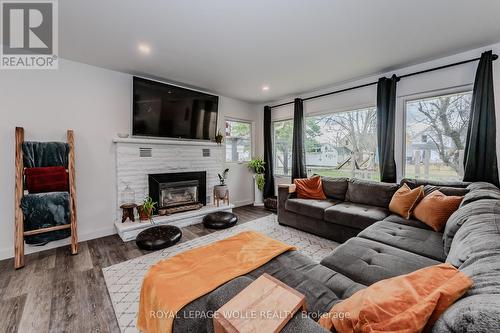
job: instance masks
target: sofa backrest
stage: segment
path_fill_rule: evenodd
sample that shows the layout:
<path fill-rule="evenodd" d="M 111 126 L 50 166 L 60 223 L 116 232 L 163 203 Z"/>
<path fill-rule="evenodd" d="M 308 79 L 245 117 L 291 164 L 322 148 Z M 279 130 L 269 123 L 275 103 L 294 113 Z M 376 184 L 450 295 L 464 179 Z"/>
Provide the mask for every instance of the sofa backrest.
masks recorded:
<path fill-rule="evenodd" d="M 322 181 L 323 191 L 326 197 L 332 199 L 344 201 L 348 187 L 349 178 L 322 177 Z"/>
<path fill-rule="evenodd" d="M 353 178 L 349 180 L 346 196 L 345 200 L 350 202 L 388 208 L 390 202 L 392 197 L 399 187 L 398 183 L 388 183 L 358 179 Z"/>
<path fill-rule="evenodd" d="M 450 196 L 465 196 L 469 191 L 467 187 L 472 183 L 467 182 L 453 181 L 436 181 L 421 179 L 415 179 L 405 178 L 400 181 L 400 185 L 406 184 L 412 189 L 422 185 L 424 186 L 424 190 L 425 196 L 436 190 L 438 190 L 444 194 Z"/>
<path fill-rule="evenodd" d="M 491 184 L 483 183 L 474 183 L 468 186 L 469 193 L 466 194 L 460 208 L 449 218 L 443 235 L 443 239 L 447 256 L 446 262 L 450 263 L 472 278 L 473 285 L 462 298 L 445 311 L 433 328 L 433 332 L 490 332 L 497 331 L 500 326 L 500 190 Z"/>

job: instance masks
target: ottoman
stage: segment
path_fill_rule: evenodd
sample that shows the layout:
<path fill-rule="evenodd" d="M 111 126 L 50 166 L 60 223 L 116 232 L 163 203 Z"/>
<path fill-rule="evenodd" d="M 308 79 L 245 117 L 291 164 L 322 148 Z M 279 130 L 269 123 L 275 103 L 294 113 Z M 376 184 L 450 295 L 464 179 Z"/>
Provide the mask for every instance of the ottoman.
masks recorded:
<path fill-rule="evenodd" d="M 237 224 L 238 218 L 236 215 L 230 212 L 215 212 L 206 215 L 203 219 L 203 223 L 206 228 L 215 229 L 222 229 L 229 228 Z"/>
<path fill-rule="evenodd" d="M 139 233 L 136 239 L 136 243 L 139 248 L 145 250 L 152 251 L 162 249 L 171 246 L 175 244 L 181 239 L 182 235 L 182 231 L 177 227 L 173 226 L 164 225 L 162 226 L 155 226 L 144 230 Z"/>

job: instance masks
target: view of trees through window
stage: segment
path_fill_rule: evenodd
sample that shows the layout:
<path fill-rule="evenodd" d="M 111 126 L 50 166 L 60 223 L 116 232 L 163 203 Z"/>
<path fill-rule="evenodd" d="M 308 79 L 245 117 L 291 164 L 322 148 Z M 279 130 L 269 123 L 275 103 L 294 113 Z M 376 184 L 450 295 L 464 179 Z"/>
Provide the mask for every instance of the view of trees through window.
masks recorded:
<path fill-rule="evenodd" d="M 470 113 L 471 101 L 472 96 L 470 92 L 460 93 L 410 101 L 406 102 L 406 138 L 405 177 L 443 180 L 461 180 L 463 176 L 463 156 Z"/>
<path fill-rule="evenodd" d="M 317 174 L 335 177 L 353 177 L 371 179 L 379 179 L 376 157 L 377 140 L 376 135 L 376 110 L 372 108 L 316 116 L 306 117 L 306 128 L 305 145 L 308 174 Z M 274 122 L 275 172 L 281 175 L 290 175 L 293 124 L 292 120 Z"/>
<path fill-rule="evenodd" d="M 237 121 L 233 121 L 227 120 L 225 125 L 226 129 L 225 135 L 226 145 L 226 161 L 236 162 L 240 162 L 249 161 L 251 158 L 251 123 L 247 122 Z"/>

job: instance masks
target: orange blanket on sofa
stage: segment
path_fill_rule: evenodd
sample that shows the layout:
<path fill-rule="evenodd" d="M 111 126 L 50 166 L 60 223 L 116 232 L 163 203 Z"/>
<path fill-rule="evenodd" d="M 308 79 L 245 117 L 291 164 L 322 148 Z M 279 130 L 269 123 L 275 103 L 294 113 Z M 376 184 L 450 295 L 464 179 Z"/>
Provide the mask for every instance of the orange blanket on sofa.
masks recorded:
<path fill-rule="evenodd" d="M 232 279 L 245 274 L 268 262 L 275 257 L 289 250 L 294 250 L 294 247 L 268 237 L 257 232 L 247 231 L 214 243 L 187 251 L 161 261 L 151 267 L 144 277 L 141 292 L 137 326 L 141 331 L 150 333 L 157 332 L 171 332 L 174 318 L 178 311 L 194 300 L 206 294 Z"/>

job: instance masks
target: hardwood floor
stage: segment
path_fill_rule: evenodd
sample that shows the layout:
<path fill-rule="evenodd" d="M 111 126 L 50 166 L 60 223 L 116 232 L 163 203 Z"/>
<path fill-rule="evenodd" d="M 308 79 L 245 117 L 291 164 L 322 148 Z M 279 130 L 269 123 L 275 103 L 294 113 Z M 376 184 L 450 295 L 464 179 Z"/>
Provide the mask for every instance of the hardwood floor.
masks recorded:
<path fill-rule="evenodd" d="M 13 259 L 0 261 L 0 332 L 40 333 L 47 332 L 119 332 L 118 326 L 104 280 L 101 268 L 105 267 L 149 253 L 138 249 L 133 241 L 124 243 L 117 235 L 110 236 L 79 243 L 79 255 L 71 256 L 69 246 L 27 255 L 25 259 L 25 267 L 19 270 L 13 270 Z M 239 218 L 239 224 L 272 214 L 261 207 L 245 206 L 233 209 Z M 181 243 L 213 232 L 204 228 L 202 224 L 196 224 L 182 229 L 183 235 Z"/>

